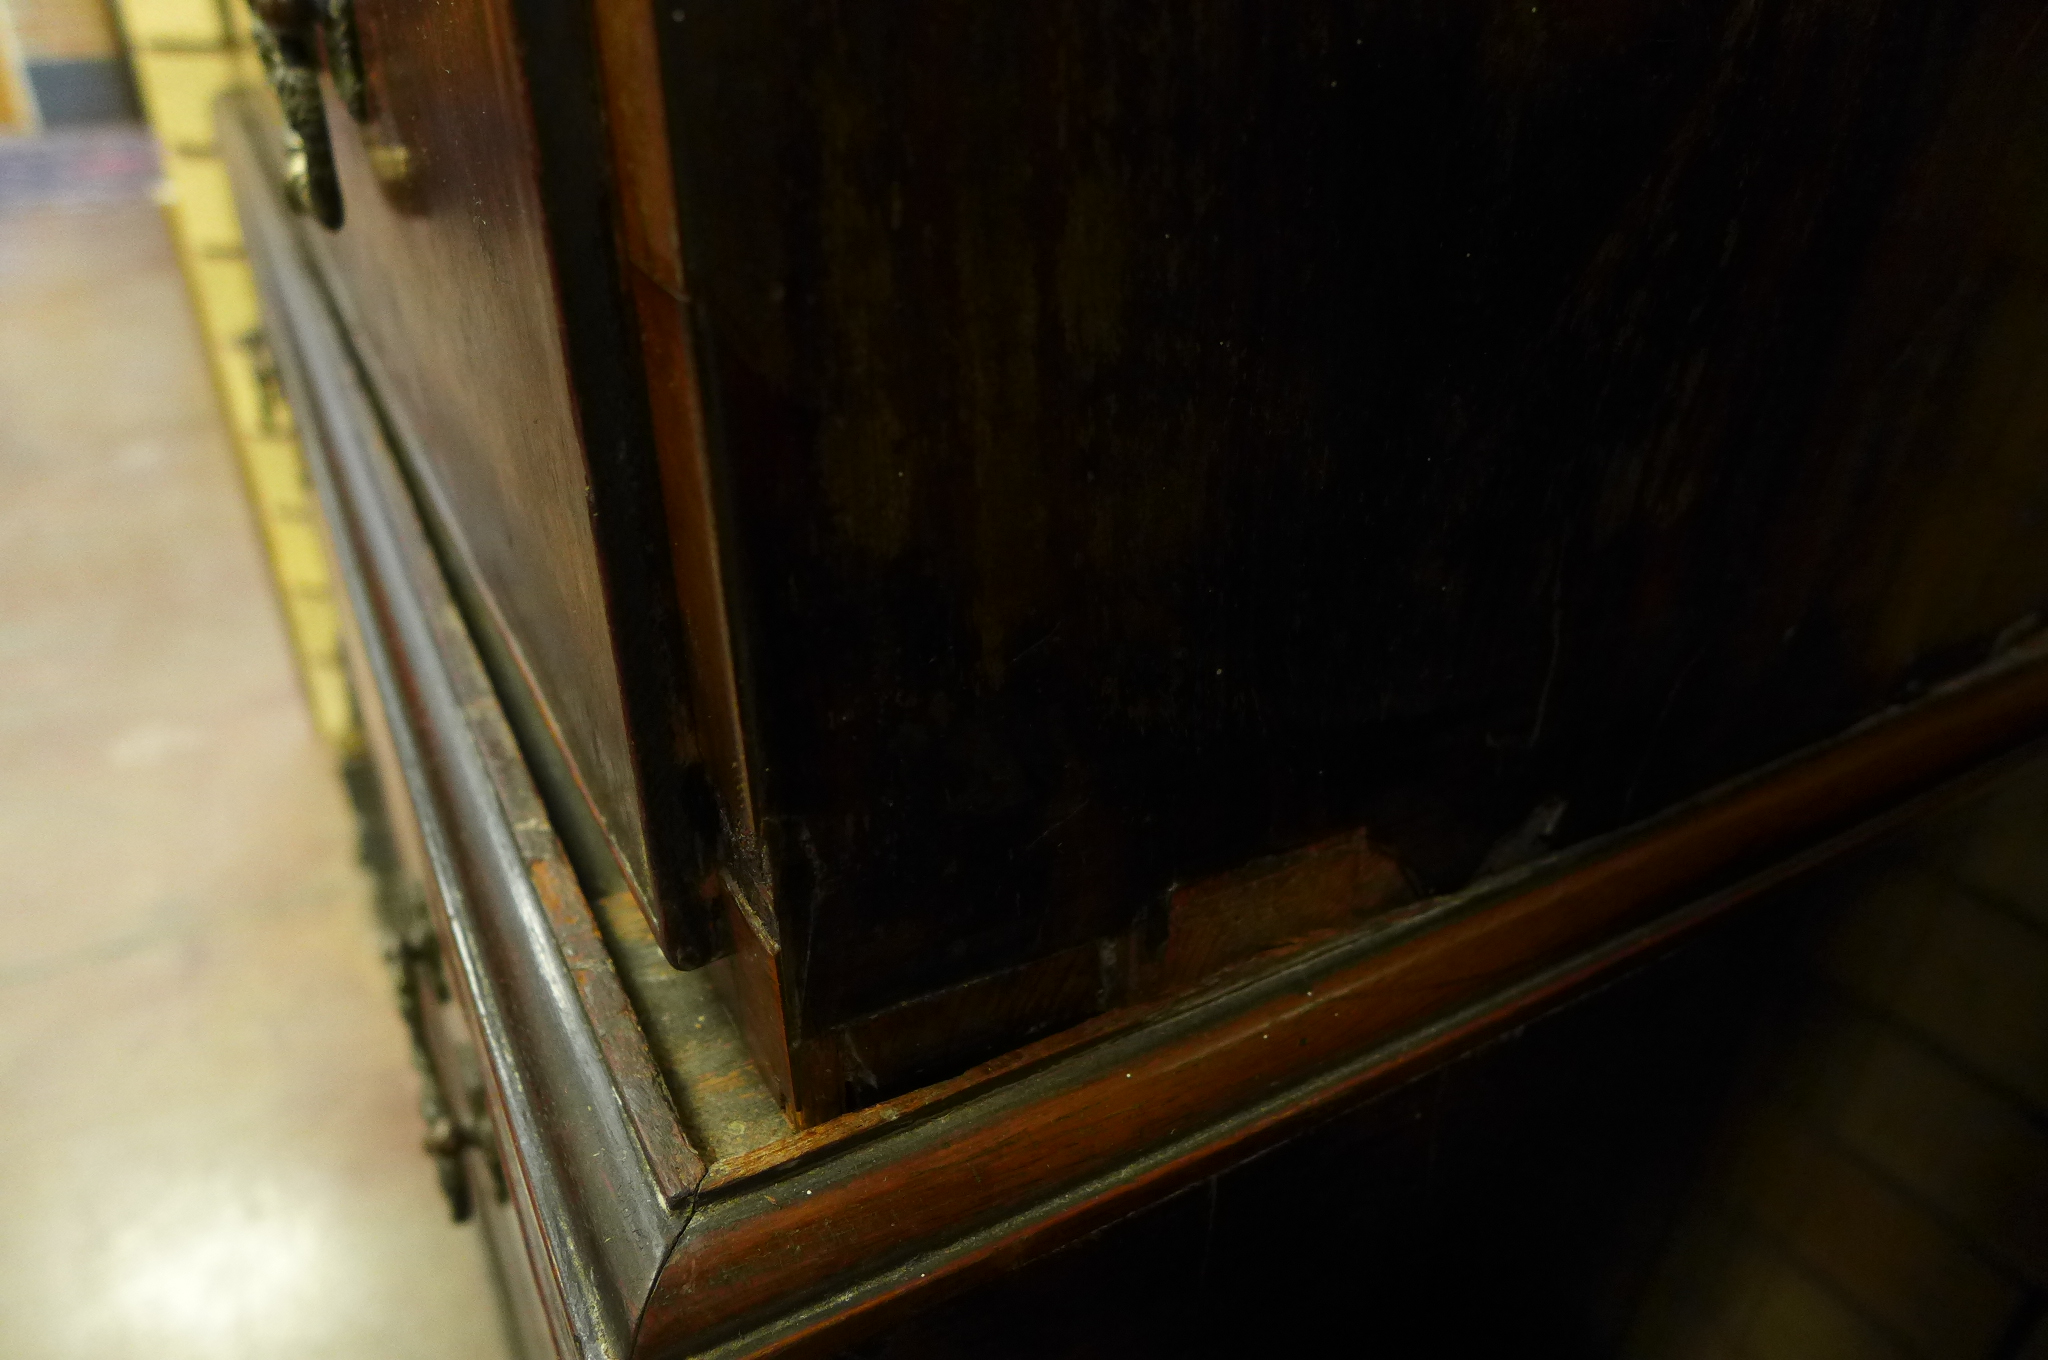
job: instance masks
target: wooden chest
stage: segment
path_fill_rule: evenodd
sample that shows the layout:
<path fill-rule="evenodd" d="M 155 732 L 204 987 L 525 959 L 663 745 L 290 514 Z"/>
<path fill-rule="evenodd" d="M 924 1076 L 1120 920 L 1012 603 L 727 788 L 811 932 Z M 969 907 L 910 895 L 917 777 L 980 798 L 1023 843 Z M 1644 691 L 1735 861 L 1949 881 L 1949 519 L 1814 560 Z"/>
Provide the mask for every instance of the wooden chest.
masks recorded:
<path fill-rule="evenodd" d="M 1755 877 L 1773 878 L 2036 731 L 2048 690 L 2032 659 L 2048 587 L 2048 55 L 2021 4 L 1352 5 L 568 4 L 339 0 L 264 8 L 283 100 L 233 106 L 243 200 L 296 410 L 326 448 L 329 527 L 357 587 L 358 691 L 381 695 L 386 800 L 448 830 L 401 837 L 459 955 L 462 874 L 498 875 L 512 932 L 535 991 L 522 1003 L 591 1034 L 579 1062 L 658 1185 L 636 1233 L 668 1242 L 670 1215 L 729 1184 L 759 1222 L 699 1211 L 711 1322 L 695 1319 L 670 1270 L 626 1338 L 686 1349 L 764 1325 L 804 1289 L 729 1275 L 805 1218 L 772 1185 L 858 1141 L 1045 1078 L 1090 1111 L 1084 1160 L 935 1218 L 955 1238 L 1145 1157 L 1469 1005 L 1497 1023 L 1567 989 L 1565 964 Z M 1262 1058 L 1269 1011 L 1305 963 L 1358 968 L 1348 1017 L 1286 1010 L 1300 1051 Z M 1159 1047 L 1146 1124 L 1092 1065 L 1140 1037 Z M 898 1248 L 854 1233 L 819 1285 Z M 548 1242 L 549 1194 L 529 1187 L 525 1240 Z M 501 1126 L 524 1099 L 569 1108 L 547 1087 L 495 1096 Z M 577 1275 L 552 1245 L 544 1294 Z"/>

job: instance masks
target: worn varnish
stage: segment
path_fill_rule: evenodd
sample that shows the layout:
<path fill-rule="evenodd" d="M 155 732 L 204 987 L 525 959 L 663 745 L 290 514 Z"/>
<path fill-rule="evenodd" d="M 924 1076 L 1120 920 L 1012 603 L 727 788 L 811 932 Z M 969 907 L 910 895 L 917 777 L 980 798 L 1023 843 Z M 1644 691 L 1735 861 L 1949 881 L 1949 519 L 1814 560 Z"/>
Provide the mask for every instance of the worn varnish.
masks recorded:
<path fill-rule="evenodd" d="M 1174 888 L 1360 828 L 1425 893 L 1624 823 L 1919 692 L 2031 627 L 2048 587 L 2041 523 L 2048 508 L 2048 149 L 2039 115 L 2047 56 L 2026 4 L 1262 5 L 711 4 L 660 23 L 687 279 L 724 533 L 756 808 L 771 858 L 790 1025 L 804 1039 L 916 997 L 1147 926 Z"/>
<path fill-rule="evenodd" d="M 925 1306 L 934 1298 L 1071 1242 L 1224 1166 L 1271 1147 L 1364 1094 L 1387 1087 L 1608 979 L 1774 885 L 1814 867 L 1968 787 L 1977 757 L 2039 739 L 2048 710 L 2048 668 L 2038 664 L 1922 707 L 1909 716 L 1579 859 L 1548 863 L 1493 891 L 1432 903 L 1250 979 L 1199 1007 L 1142 1009 L 1123 1032 L 1085 1033 L 1063 1050 L 1057 1038 L 1003 1060 L 1027 1076 L 932 1092 L 934 1112 L 876 1156 L 850 1142 L 791 1176 L 737 1185 L 703 1202 L 650 1299 L 643 1334 L 654 1353 L 698 1349 L 732 1332 L 753 1334 L 748 1346 L 801 1346 Z M 817 1321 L 782 1302 L 814 1291 L 838 1302 Z M 969 1238 L 964 1225 L 1002 1221 L 1004 1232 Z M 901 1117 L 884 1103 L 881 1123 Z"/>
<path fill-rule="evenodd" d="M 737 951 L 720 975 L 761 1065 L 798 1120 L 811 1123 L 1357 915 L 1312 893 L 1255 904 L 1217 889 L 1349 836 L 1390 876 L 1367 905 L 1444 891 L 1633 820 L 1910 697 L 2025 634 L 2043 603 L 2048 244 L 2032 16 L 2020 5 L 1657 4 L 1624 14 L 1513 5 L 1035 7 L 728 5 L 546 16 L 495 0 L 413 13 L 363 3 L 372 120 L 336 137 L 350 223 L 321 246 L 332 284 L 489 629 L 530 742 L 559 747 L 554 808 L 591 821 L 676 962 Z M 953 1019 L 967 994 L 995 998 L 964 1031 Z"/>
<path fill-rule="evenodd" d="M 487 628 L 530 741 L 558 747 L 554 808 L 588 821 L 679 964 L 737 951 L 720 975 L 761 1066 L 801 1123 L 901 1091 L 1093 1014 L 1633 821 L 1966 671 L 2031 629 L 2043 600 L 2048 269 L 2033 16 L 2016 4 L 1657 4 L 1624 14 L 1515 5 L 970 9 L 927 2 L 860 10 L 779 3 L 551 14 L 496 0 L 414 13 L 363 4 L 371 118 L 335 139 L 350 219 L 319 247 L 338 300 Z M 1321 888 L 1247 896 L 1228 888 L 1345 837 L 1371 849 L 1375 885 L 1341 908 Z"/>

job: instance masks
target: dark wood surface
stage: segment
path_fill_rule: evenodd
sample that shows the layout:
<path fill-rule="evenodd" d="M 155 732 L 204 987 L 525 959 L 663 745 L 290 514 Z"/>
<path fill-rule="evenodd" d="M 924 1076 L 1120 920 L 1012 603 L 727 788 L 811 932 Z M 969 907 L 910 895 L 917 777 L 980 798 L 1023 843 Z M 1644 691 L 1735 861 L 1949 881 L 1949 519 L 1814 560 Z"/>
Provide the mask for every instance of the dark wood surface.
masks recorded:
<path fill-rule="evenodd" d="M 1740 918 L 1615 979 L 1576 1005 L 1535 1020 L 1327 1121 L 1273 1153 L 1199 1179 L 1161 1202 L 913 1315 L 859 1344 L 817 1348 L 853 1360 L 1168 1358 L 1321 1355 L 1595 1357 L 1629 1355 L 1627 1330 L 1754 1049 L 1768 1045 L 1803 982 L 1803 943 L 1814 931 L 1818 894 L 1802 891 L 1759 903 Z"/>
<path fill-rule="evenodd" d="M 313 243 L 566 840 L 641 900 L 670 959 L 694 966 L 731 951 L 717 976 L 793 1119 L 818 1124 L 1131 1001 L 1193 986 L 1248 957 L 1624 826 L 1963 673 L 2029 632 L 2047 601 L 2048 148 L 2033 112 L 2048 63 L 2017 0 L 1905 0 L 1853 15 L 1807 0 L 1764 13 L 1727 0 L 1665 0 L 1626 15 L 1469 6 L 1060 4 L 1011 14 L 935 4 L 566 7 L 492 0 L 425 9 L 361 0 L 368 120 L 328 100 L 347 223 Z M 1237 892 L 1336 842 L 1370 847 L 1370 889 Z"/>
<path fill-rule="evenodd" d="M 503 726 L 426 543 L 355 375 L 273 215 L 250 224 L 291 393 L 317 454 L 335 459 L 325 510 L 341 529 L 342 566 L 430 865 L 457 986 L 480 1039 L 520 1228 L 569 1353 L 828 1353 L 1286 1142 L 1365 1097 L 1596 986 L 1757 893 L 1937 801 L 2048 726 L 2048 664 L 2028 654 L 1837 743 L 1636 829 L 1496 880 L 1486 891 L 1421 903 L 1249 967 L 1206 996 L 1129 1007 L 959 1078 L 869 1108 L 710 1170 L 685 1206 L 667 1209 L 632 1123 L 631 1075 L 602 1031 L 633 1016 L 588 1000 L 610 974 L 575 943 L 592 926 L 581 894 L 538 891 L 533 860 L 560 862 L 537 811 L 517 798 L 518 753 L 476 724 Z M 1298 858 L 1275 876 L 1291 892 L 1307 877 L 1344 884 L 1338 899 L 1373 881 L 1373 844 L 1350 839 Z M 263 172 L 235 145 L 245 201 Z"/>
<path fill-rule="evenodd" d="M 2039 1052 L 2048 1028 L 2048 887 L 2037 834 L 2048 805 L 2048 766 L 2037 759 L 1994 788 L 1770 893 L 1563 1007 L 1324 1122 L 1278 1150 L 1204 1178 L 1156 1205 L 918 1313 L 841 1352 L 849 1358 L 1332 1355 L 1573 1357 L 2015 1355 L 2038 1330 L 2048 1263 L 2048 1138 Z"/>
<path fill-rule="evenodd" d="M 756 813 L 770 854 L 791 1034 L 800 1041 L 912 998 L 1123 933 L 1178 886 L 1362 828 L 1423 894 L 1637 819 L 1967 670 L 2032 621 L 2047 595 L 2048 148 L 2039 111 L 2048 58 L 2025 3 L 1658 3 L 1623 9 L 1475 4 L 708 4 L 660 12 L 684 263 L 713 458 Z"/>
<path fill-rule="evenodd" d="M 1594 986 L 2041 734 L 2048 686 L 2034 615 L 2048 586 L 2043 384 L 2048 162 L 2031 16 L 2012 4 L 1656 5 L 1629 15 L 1473 6 L 954 9 L 712 4 L 654 13 L 679 226 L 650 155 L 647 20 L 488 0 L 424 10 L 365 0 L 371 121 L 330 105 L 349 216 L 340 234 L 252 225 L 294 402 L 323 464 L 373 678 L 489 1080 L 517 1217 L 561 1347 L 591 1353 L 824 1353 L 1167 1198 Z M 709 1164 L 689 1142 L 588 904 L 604 874 L 632 886 L 673 958 L 717 963 L 716 980 L 803 1131 Z"/>
<path fill-rule="evenodd" d="M 594 840 L 649 909 L 658 934 L 675 959 L 700 964 L 717 952 L 718 918 L 699 889 L 712 868 L 718 816 L 690 719 L 688 657 L 677 601 L 634 318 L 614 254 L 600 82 L 587 10 L 489 0 L 426 8 L 366 0 L 354 6 L 367 74 L 368 121 L 356 124 L 329 87 L 328 112 L 347 215 L 344 227 L 310 242 L 430 511 L 493 638 L 485 653 L 529 742 L 555 745 L 562 788 L 549 790 L 558 814 L 594 821 Z"/>

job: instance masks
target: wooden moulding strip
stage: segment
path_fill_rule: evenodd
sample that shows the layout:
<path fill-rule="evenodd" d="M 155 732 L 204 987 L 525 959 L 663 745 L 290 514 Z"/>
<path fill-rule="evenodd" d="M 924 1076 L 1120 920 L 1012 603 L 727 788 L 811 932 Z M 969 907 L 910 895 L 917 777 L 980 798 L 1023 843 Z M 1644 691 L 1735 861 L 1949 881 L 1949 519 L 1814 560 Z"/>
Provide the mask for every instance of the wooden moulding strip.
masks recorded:
<path fill-rule="evenodd" d="M 354 438 L 320 450 L 336 466 L 337 517 L 359 537 L 374 537 L 380 552 L 356 551 L 369 591 L 386 606 L 359 621 L 374 628 L 406 677 L 434 671 L 459 710 L 459 732 L 436 727 L 437 715 L 392 713 L 442 742 L 459 743 L 487 784 L 519 863 L 500 867 L 524 876 L 541 908 L 598 1045 L 603 1063 L 665 1207 L 686 1202 L 705 1166 L 685 1136 L 647 1043 L 481 660 L 343 339 L 279 205 L 263 189 L 278 179 L 268 166 L 245 166 L 237 177 L 244 209 L 260 227 L 250 238 L 271 281 L 269 300 L 281 331 L 280 360 L 288 360 L 302 411 L 314 410 L 324 424 L 348 429 Z M 221 129 L 240 159 L 258 163 L 263 130 L 251 125 L 247 104 L 237 99 L 221 107 L 238 121 Z M 419 625 L 431 655 L 423 655 L 389 618 L 400 608 Z M 414 677 L 403 692 L 414 697 L 430 686 Z M 312 351 L 310 365 L 295 360 L 299 349 Z"/>
<path fill-rule="evenodd" d="M 392 584 L 417 596 L 434 634 L 437 654 L 455 689 L 469 732 L 507 821 L 530 882 L 544 911 L 627 1116 L 665 1204 L 673 1208 L 688 1199 L 705 1166 L 683 1133 L 670 1098 L 565 851 L 556 834 L 460 612 L 450 594 L 396 468 L 388 465 L 368 470 L 381 481 L 382 509 L 398 528 L 408 560 L 408 580 Z"/>
<path fill-rule="evenodd" d="M 956 1100 L 926 1098 L 921 1115 L 887 1106 L 864 1112 L 859 1128 L 815 1129 L 805 1157 L 704 1195 L 650 1297 L 635 1350 L 641 1355 L 812 1353 L 1004 1265 L 1082 1234 L 1286 1134 L 1363 1089 L 1520 1018 L 1698 921 L 1840 850 L 1933 791 L 2015 748 L 2048 727 L 2048 667 L 2038 655 L 2005 665 L 1668 815 L 1504 882 L 1397 913 L 1394 923 L 1358 932 L 1204 997 L 1147 1008 L 1119 1030 L 1110 1016 L 1089 1026 L 1091 1042 L 1056 1039 L 1005 1062 L 1006 1082 L 986 1070 L 953 1083 Z"/>

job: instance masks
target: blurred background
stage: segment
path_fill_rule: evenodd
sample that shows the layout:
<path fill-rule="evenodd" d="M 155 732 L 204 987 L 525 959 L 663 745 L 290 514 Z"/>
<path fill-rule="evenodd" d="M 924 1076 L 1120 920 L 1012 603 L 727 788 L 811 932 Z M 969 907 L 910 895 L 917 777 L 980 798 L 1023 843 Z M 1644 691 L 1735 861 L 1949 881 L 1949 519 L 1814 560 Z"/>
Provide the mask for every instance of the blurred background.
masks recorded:
<path fill-rule="evenodd" d="M 270 390 L 252 290 L 211 129 L 213 98 L 253 70 L 234 10 L 203 0 L 0 0 L 0 857 L 9 890 L 0 905 L 0 1351 L 6 1358 L 494 1357 L 505 1353 L 492 1277 L 475 1234 L 452 1223 L 421 1141 L 418 1086 L 384 963 L 339 767 L 356 737 L 335 659 L 334 614 L 288 417 Z"/>

